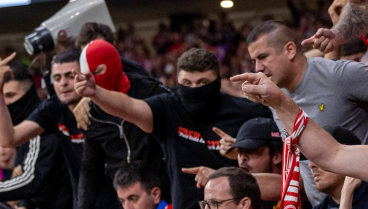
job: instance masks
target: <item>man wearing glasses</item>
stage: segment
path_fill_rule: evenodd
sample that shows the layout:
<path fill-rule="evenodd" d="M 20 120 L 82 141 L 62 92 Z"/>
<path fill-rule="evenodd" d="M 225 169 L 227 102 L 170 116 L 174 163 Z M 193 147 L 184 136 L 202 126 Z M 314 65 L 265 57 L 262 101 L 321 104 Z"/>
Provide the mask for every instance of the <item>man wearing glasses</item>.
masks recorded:
<path fill-rule="evenodd" d="M 217 170 L 211 175 L 210 174 L 209 180 L 205 187 L 204 192 L 204 200 L 199 202 L 201 209 L 219 209 L 223 208 L 230 209 L 261 209 L 261 201 L 260 190 L 255 178 L 242 169 L 234 167 L 224 167 Z"/>

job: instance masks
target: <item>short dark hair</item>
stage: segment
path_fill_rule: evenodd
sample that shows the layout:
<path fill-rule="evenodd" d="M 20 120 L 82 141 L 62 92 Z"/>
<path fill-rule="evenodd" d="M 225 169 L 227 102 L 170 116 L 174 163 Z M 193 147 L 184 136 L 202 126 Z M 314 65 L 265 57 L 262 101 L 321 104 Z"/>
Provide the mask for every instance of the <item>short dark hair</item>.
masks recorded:
<path fill-rule="evenodd" d="M 112 44 L 113 44 L 114 40 L 114 36 L 112 31 L 110 27 L 104 24 L 102 24 L 94 22 L 86 22 L 81 28 L 77 38 L 77 43 L 78 47 L 81 47 L 82 45 L 86 45 L 93 40 L 97 39 L 98 36 L 102 36 L 104 40 Z"/>
<path fill-rule="evenodd" d="M 258 184 L 256 180 L 253 176 L 242 169 L 237 167 L 224 167 L 215 171 L 213 174 L 209 176 L 209 180 L 221 177 L 228 177 L 231 195 L 235 198 L 240 197 L 249 197 L 251 200 L 251 204 L 254 209 L 261 209 L 261 195 L 260 190 Z M 239 204 L 240 200 L 234 200 L 236 204 Z"/>
<path fill-rule="evenodd" d="M 213 53 L 206 49 L 202 48 L 193 48 L 185 52 L 178 58 L 177 65 L 177 71 L 179 74 L 180 70 L 183 70 L 189 72 L 203 72 L 208 70 L 212 70 L 213 71 L 218 75 L 219 75 L 219 63 L 216 56 Z"/>
<path fill-rule="evenodd" d="M 134 161 L 128 164 L 125 164 L 119 169 L 115 175 L 113 184 L 116 190 L 120 188 L 126 188 L 132 185 L 137 182 L 139 182 L 144 189 L 148 194 L 151 192 L 154 187 L 159 187 L 160 189 L 160 180 L 158 176 L 152 171 L 152 169 L 140 161 Z"/>
<path fill-rule="evenodd" d="M 33 84 L 34 82 L 33 76 L 27 66 L 21 62 L 22 61 L 17 59 L 15 60 L 14 60 L 9 63 L 9 67 L 11 68 L 13 75 L 14 76 L 10 76 L 10 74 L 5 75 L 4 80 L 5 84 L 6 83 L 10 81 L 13 80 L 21 82 L 28 82 L 29 84 Z"/>
<path fill-rule="evenodd" d="M 365 53 L 367 50 L 367 46 L 365 42 L 362 39 L 358 38 L 356 39 L 354 39 L 346 43 L 341 46 L 341 56 L 347 56 L 352 55 L 358 53 Z"/>
<path fill-rule="evenodd" d="M 80 53 L 78 51 L 74 50 L 68 50 L 58 54 L 57 54 L 53 60 L 53 63 L 57 63 L 59 64 L 75 62 L 76 61 L 79 65 L 79 61 Z"/>
<path fill-rule="evenodd" d="M 280 140 L 273 140 L 268 142 L 264 145 L 267 146 L 269 148 L 269 152 L 270 156 L 273 156 L 278 153 L 282 153 L 283 149 L 283 142 Z"/>
<path fill-rule="evenodd" d="M 250 33 L 247 38 L 247 42 L 248 46 L 259 39 L 262 35 L 267 35 L 277 31 L 276 35 L 272 37 L 272 42 L 271 40 L 267 40 L 267 45 L 273 45 L 277 52 L 281 52 L 282 48 L 289 42 L 293 42 L 296 46 L 298 52 L 302 52 L 301 47 L 300 42 L 293 31 L 288 27 L 279 21 L 269 20 L 270 21 L 265 21 L 256 26 Z"/>
<path fill-rule="evenodd" d="M 340 126 L 324 126 L 323 129 L 334 137 L 335 140 L 341 144 L 350 145 L 360 145 L 361 143 L 360 139 L 355 135 L 352 131 Z"/>

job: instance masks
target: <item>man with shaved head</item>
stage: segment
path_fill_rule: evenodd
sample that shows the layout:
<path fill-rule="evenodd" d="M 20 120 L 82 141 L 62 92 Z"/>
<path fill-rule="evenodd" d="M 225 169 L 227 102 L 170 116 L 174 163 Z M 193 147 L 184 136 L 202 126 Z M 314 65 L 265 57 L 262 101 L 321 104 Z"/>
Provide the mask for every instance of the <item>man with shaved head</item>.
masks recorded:
<path fill-rule="evenodd" d="M 368 67 L 364 64 L 351 61 L 344 61 L 340 60 L 336 61 L 319 58 L 306 58 L 302 51 L 298 41 L 291 29 L 279 22 L 275 21 L 267 21 L 256 26 L 247 38 L 248 47 L 251 57 L 255 63 L 255 71 L 264 73 L 268 77 L 287 94 L 316 122 L 321 126 L 332 125 L 344 127 L 354 132 L 362 142 L 363 144 L 367 144 L 368 132 L 368 96 L 366 93 L 367 85 L 365 81 L 368 79 Z M 318 194 L 306 158 L 301 155 L 301 173 L 307 195 L 313 206 L 317 204 L 321 201 L 323 196 Z"/>

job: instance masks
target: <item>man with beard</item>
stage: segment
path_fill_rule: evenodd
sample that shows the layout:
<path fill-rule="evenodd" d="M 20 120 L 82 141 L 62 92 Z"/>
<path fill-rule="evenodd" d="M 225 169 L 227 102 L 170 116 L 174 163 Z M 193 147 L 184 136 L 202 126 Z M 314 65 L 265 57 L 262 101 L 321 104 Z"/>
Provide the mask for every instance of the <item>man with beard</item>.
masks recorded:
<path fill-rule="evenodd" d="M 236 161 L 227 159 L 219 153 L 219 137 L 212 131 L 212 127 L 218 127 L 231 135 L 235 136 L 239 128 L 245 121 L 257 117 L 273 117 L 269 107 L 253 103 L 246 99 L 233 97 L 220 93 L 219 65 L 215 55 L 205 49 L 191 49 L 183 54 L 178 60 L 177 66 L 180 95 L 172 94 L 162 94 L 143 100 L 134 99 L 125 94 L 104 89 L 96 85 L 93 75 L 89 72 L 82 74 L 75 73 L 75 88 L 78 94 L 85 97 L 90 97 L 92 101 L 108 113 L 124 119 L 136 125 L 147 133 L 153 133 L 159 140 L 165 152 L 171 185 L 173 208 L 198 208 L 197 202 L 203 198 L 203 189 L 197 189 L 191 175 L 180 172 L 182 167 L 193 167 L 203 165 L 216 169 L 228 165 L 236 165 Z"/>
<path fill-rule="evenodd" d="M 343 195 L 352 195 L 352 205 L 349 207 L 353 209 L 364 208 L 368 208 L 368 202 L 367 200 L 368 196 L 368 183 L 363 181 L 359 187 L 357 184 L 355 191 L 346 192 L 346 187 L 343 191 L 345 176 L 341 174 L 338 174 L 321 169 L 320 167 L 311 161 L 310 160 L 309 166 L 312 172 L 316 186 L 319 191 L 324 193 L 328 195 L 321 203 L 313 209 L 320 209 L 339 208 Z M 351 145 L 359 145 L 360 141 L 358 137 L 351 131 L 341 127 L 337 126 L 324 126 L 324 130 L 328 132 L 335 140 L 341 144 L 350 146 Z"/>
<path fill-rule="evenodd" d="M 276 194 L 279 193 L 279 186 L 264 187 L 264 185 L 274 185 L 278 184 L 270 179 L 281 181 L 280 177 L 282 160 L 282 150 L 283 148 L 282 141 L 279 130 L 275 122 L 269 118 L 256 118 L 247 121 L 242 125 L 237 134 L 236 141 L 231 148 L 227 150 L 227 154 L 231 152 L 236 148 L 238 152 L 237 158 L 239 167 L 252 174 L 256 174 L 255 177 L 260 183 L 261 190 L 263 196 L 269 198 L 271 193 L 272 195 L 274 190 Z M 210 175 L 215 172 L 215 170 L 204 166 L 192 168 L 182 168 L 183 172 L 187 173 L 196 174 L 195 179 L 198 188 L 206 186 Z M 263 209 L 271 209 L 277 205 L 278 201 L 262 201 L 261 204 Z M 268 173 L 265 175 L 261 175 L 257 173 Z M 279 174 L 271 176 L 267 174 Z M 270 178 L 266 182 L 264 178 Z"/>
<path fill-rule="evenodd" d="M 50 135 L 39 135 L 20 145 L 16 149 L 16 159 L 15 166 L 20 165 L 22 169 L 21 174 L 15 178 L 7 181 L 0 182 L 0 200 L 3 201 L 13 200 L 32 199 L 36 207 L 41 209 L 52 208 L 68 209 L 72 207 L 72 193 L 68 171 L 61 149 L 56 136 L 52 134 Z M 8 107 L 13 124 L 16 125 L 23 121 L 41 102 L 37 95 L 37 93 L 32 76 L 27 68 L 19 62 L 13 61 L 10 66 L 13 76 L 6 76 L 4 83 L 3 92 L 5 103 Z M 22 201 L 17 205 L 26 207 L 26 202 Z"/>
<path fill-rule="evenodd" d="M 77 128 L 77 124 L 72 111 L 79 101 L 81 97 L 77 95 L 74 89 L 74 77 L 71 70 L 80 71 L 79 62 L 79 53 L 72 51 L 66 51 L 57 55 L 53 61 L 52 66 L 52 73 L 53 83 L 56 94 L 42 103 L 24 120 L 17 125 L 13 126 L 11 119 L 4 97 L 3 90 L 4 78 L 5 74 L 11 71 L 10 67 L 7 64 L 14 58 L 15 54 L 12 55 L 0 62 L 0 133 L 2 133 L 0 140 L 1 146 L 6 147 L 14 147 L 19 145 L 38 135 L 53 133 L 57 135 L 67 164 L 71 181 L 73 192 L 73 208 L 77 208 L 77 192 L 80 168 L 83 150 L 84 139 L 82 130 Z M 101 208 L 113 205 L 119 207 L 119 203 L 117 200 L 115 191 L 111 188 L 103 188 L 105 189 L 98 198 L 95 208 Z M 108 182 L 107 177 L 99 180 Z"/>

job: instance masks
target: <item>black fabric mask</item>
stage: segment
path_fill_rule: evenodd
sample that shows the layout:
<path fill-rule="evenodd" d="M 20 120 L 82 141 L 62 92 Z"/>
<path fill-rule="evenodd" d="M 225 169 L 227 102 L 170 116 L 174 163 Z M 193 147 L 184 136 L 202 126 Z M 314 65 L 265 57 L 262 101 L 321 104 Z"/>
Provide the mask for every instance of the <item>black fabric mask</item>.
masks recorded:
<path fill-rule="evenodd" d="M 20 123 L 27 118 L 30 113 L 32 113 L 35 108 L 39 105 L 40 101 L 39 97 L 38 97 L 35 85 L 32 85 L 30 89 L 27 91 L 25 95 L 15 102 L 11 104 L 7 105 L 12 121 L 12 122 L 14 126 Z"/>
<path fill-rule="evenodd" d="M 221 82 L 220 78 L 204 86 L 196 88 L 192 88 L 179 84 L 181 98 L 186 109 L 192 116 L 200 118 L 205 118 L 209 117 L 215 113 L 221 105 L 220 102 L 220 94 Z"/>

